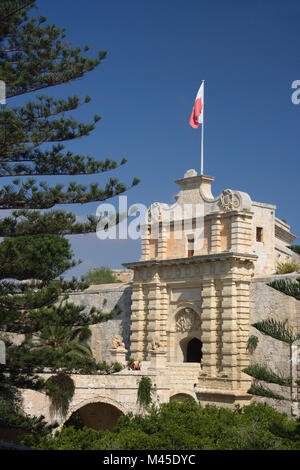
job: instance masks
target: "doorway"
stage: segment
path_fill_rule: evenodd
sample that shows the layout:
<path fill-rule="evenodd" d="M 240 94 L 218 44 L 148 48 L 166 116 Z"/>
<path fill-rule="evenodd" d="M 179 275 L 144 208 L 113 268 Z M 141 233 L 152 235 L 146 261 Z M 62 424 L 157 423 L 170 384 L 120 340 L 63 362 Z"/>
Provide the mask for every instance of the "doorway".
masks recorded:
<path fill-rule="evenodd" d="M 186 362 L 201 363 L 202 357 L 202 343 L 199 339 L 195 338 L 194 338 L 189 341 L 187 345 Z"/>

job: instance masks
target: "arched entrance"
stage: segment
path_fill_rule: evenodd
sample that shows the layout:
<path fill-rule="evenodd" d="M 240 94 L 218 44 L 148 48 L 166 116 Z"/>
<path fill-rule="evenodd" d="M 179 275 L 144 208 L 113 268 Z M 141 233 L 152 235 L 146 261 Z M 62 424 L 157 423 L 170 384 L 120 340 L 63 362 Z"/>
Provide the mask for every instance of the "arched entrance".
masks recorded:
<path fill-rule="evenodd" d="M 112 405 L 108 403 L 98 402 L 90 403 L 80 408 L 72 415 L 68 421 L 72 422 L 76 414 L 81 423 L 85 426 L 91 428 L 95 430 L 111 430 L 115 427 L 120 416 L 123 414 L 121 410 Z"/>
<path fill-rule="evenodd" d="M 201 363 L 202 357 L 202 343 L 199 339 L 195 338 L 192 338 L 187 344 L 186 358 L 186 362 L 195 363 Z"/>
<path fill-rule="evenodd" d="M 170 401 L 175 401 L 182 402 L 187 400 L 194 401 L 194 398 L 190 395 L 186 393 L 178 393 L 174 395 L 173 394 L 170 398 Z"/>
<path fill-rule="evenodd" d="M 182 352 L 183 358 L 183 362 L 186 363 L 201 363 L 202 355 L 202 343 L 197 337 L 193 336 L 188 336 L 190 337 L 183 338 L 180 342 L 180 348 Z"/>

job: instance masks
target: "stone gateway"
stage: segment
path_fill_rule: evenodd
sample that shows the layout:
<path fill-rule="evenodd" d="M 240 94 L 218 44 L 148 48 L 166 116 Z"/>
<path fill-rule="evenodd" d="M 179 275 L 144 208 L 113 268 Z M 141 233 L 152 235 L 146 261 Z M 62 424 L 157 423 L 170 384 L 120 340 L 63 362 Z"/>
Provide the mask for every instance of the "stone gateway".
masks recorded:
<path fill-rule="evenodd" d="M 290 375 L 290 351 L 288 345 L 275 345 L 276 341 L 257 332 L 260 344 L 252 357 L 247 347 L 253 323 L 268 317 L 288 319 L 290 326 L 299 329 L 300 302 L 268 287 L 266 282 L 273 278 L 278 262 L 293 260 L 299 262 L 300 256 L 288 248 L 295 238 L 287 224 L 275 216 L 275 206 L 252 201 L 249 195 L 243 192 L 227 189 L 215 199 L 211 192 L 212 177 L 197 174 L 194 170 L 189 170 L 182 179 L 175 181 L 181 187 L 173 205 L 154 203 L 149 210 L 150 216 L 142 229 L 142 255 L 140 261 L 124 263 L 127 283 L 90 288 L 83 294 L 71 296 L 73 302 L 102 305 L 109 310 L 119 303 L 125 308 L 120 318 L 92 327 L 91 347 L 96 358 L 101 360 L 126 362 L 126 353 L 141 363 L 141 371 L 124 370 L 110 376 L 73 376 L 76 389 L 67 417 L 51 414 L 49 398 L 38 392 L 25 392 L 23 398 L 24 410 L 32 414 L 43 414 L 51 421 L 57 420 L 62 424 L 75 411 L 85 407 L 81 414 L 87 413 L 88 421 L 101 429 L 101 423 L 90 416 L 92 412 L 96 413 L 97 407 L 87 404 L 104 403 L 105 416 L 114 419 L 123 413 L 140 411 L 136 402 L 138 383 L 142 375 L 150 377 L 154 388 L 153 401 L 158 404 L 175 399 L 192 398 L 204 405 L 210 403 L 225 406 L 250 403 L 254 398 L 248 392 L 253 378 L 241 371 L 254 362 L 267 363 L 286 376 Z M 295 396 L 295 390 L 287 389 L 287 401 L 278 408 L 294 415 L 299 414 L 299 405 L 291 406 L 291 396 Z M 131 271 L 133 280 L 127 281 Z M 186 205 L 190 208 L 187 219 Z M 293 367 L 294 374 L 300 373 Z M 128 300 L 131 295 L 131 306 Z"/>

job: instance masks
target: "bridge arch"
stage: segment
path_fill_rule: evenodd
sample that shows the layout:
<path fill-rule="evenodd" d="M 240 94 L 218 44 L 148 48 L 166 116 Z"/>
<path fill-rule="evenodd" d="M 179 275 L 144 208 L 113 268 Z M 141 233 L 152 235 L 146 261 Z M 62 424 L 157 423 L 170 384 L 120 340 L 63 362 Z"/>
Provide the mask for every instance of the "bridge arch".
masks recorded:
<path fill-rule="evenodd" d="M 108 397 L 99 396 L 91 399 L 82 400 L 74 406 L 70 406 L 69 411 L 61 425 L 65 424 L 75 412 L 79 415 L 84 425 L 95 430 L 112 430 L 116 425 L 118 420 L 121 415 L 127 414 L 128 410 L 118 402 Z"/>
<path fill-rule="evenodd" d="M 195 396 L 195 394 L 190 391 L 184 390 L 172 390 L 170 394 L 169 401 L 183 401 L 188 399 L 191 400 L 196 401 Z"/>

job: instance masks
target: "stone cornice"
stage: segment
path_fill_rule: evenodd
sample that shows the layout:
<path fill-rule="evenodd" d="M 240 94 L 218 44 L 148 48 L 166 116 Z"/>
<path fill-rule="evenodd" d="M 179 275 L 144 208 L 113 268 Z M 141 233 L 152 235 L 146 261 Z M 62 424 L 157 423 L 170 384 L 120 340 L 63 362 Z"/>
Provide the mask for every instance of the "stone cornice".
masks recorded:
<path fill-rule="evenodd" d="M 123 263 L 123 266 L 130 269 L 135 268 L 147 266 L 160 266 L 182 264 L 192 264 L 208 262 L 219 261 L 227 261 L 233 259 L 238 259 L 242 260 L 255 261 L 259 256 L 250 253 L 224 252 L 222 253 L 196 256 L 184 258 L 178 258 L 158 260 L 156 259 L 142 261 Z"/>
<path fill-rule="evenodd" d="M 286 242 L 287 243 L 292 244 L 292 243 L 297 237 L 289 232 L 289 231 L 282 226 L 277 225 L 277 222 L 275 225 L 275 234 L 276 238 L 278 238 Z"/>

